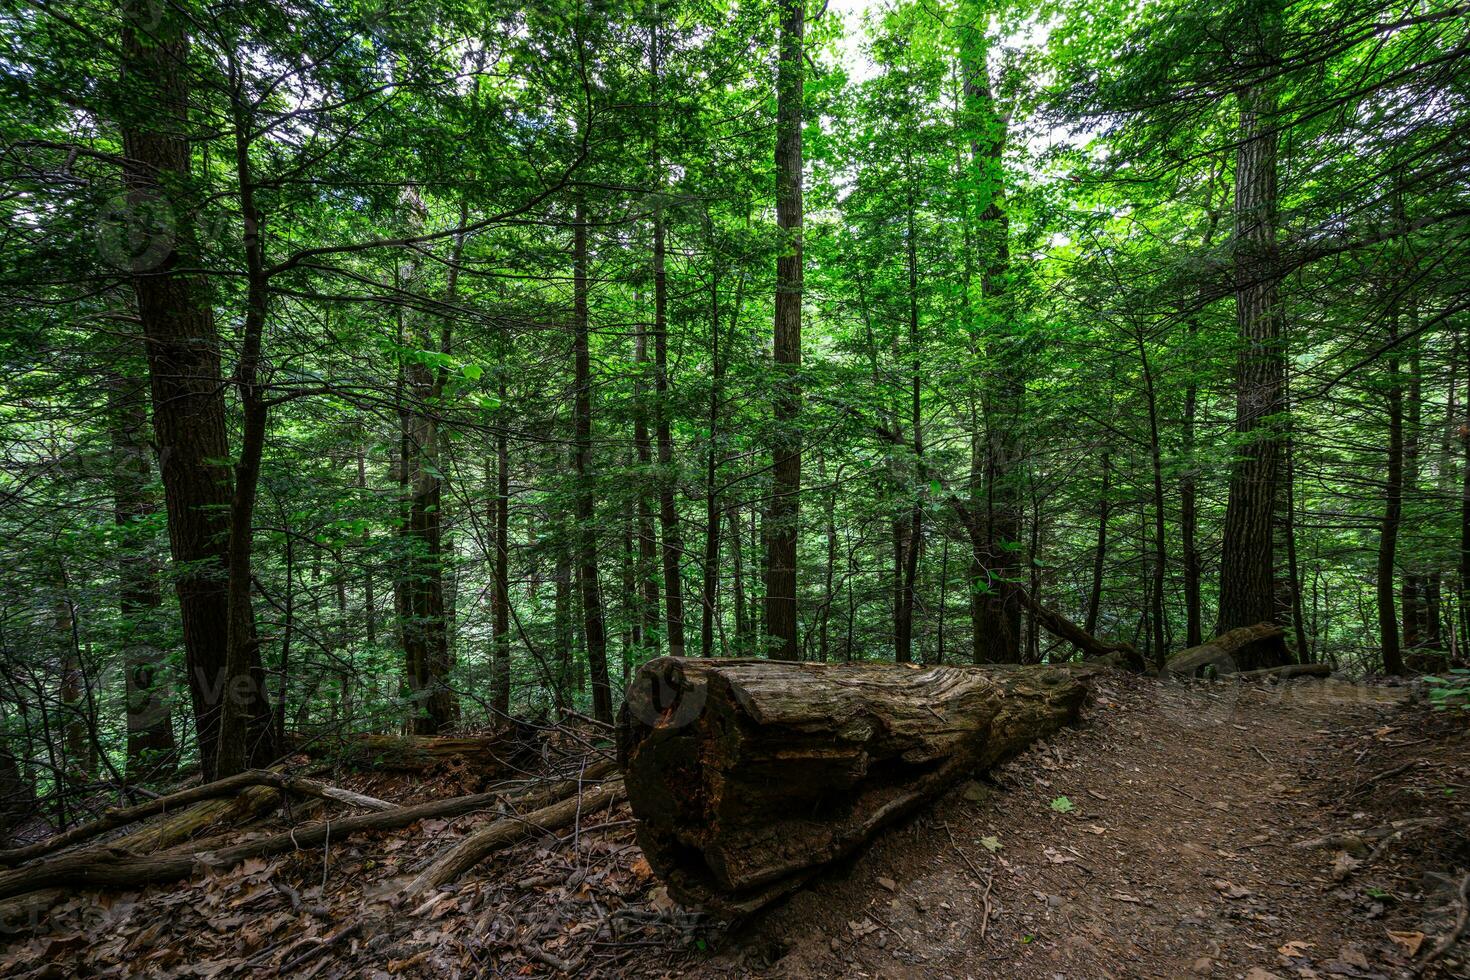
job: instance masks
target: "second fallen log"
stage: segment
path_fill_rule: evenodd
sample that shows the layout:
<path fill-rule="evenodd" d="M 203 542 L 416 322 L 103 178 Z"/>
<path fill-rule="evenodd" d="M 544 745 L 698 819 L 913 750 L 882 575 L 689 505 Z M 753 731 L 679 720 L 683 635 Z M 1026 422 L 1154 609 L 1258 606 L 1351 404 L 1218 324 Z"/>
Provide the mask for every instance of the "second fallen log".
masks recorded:
<path fill-rule="evenodd" d="M 645 855 L 678 899 L 729 914 L 748 912 L 800 883 L 824 865 L 852 853 L 883 827 L 968 775 L 1003 760 L 1076 718 L 1092 668 L 938 667 L 661 658 L 644 665 L 630 688 L 620 733 L 620 749 L 628 795 Z"/>

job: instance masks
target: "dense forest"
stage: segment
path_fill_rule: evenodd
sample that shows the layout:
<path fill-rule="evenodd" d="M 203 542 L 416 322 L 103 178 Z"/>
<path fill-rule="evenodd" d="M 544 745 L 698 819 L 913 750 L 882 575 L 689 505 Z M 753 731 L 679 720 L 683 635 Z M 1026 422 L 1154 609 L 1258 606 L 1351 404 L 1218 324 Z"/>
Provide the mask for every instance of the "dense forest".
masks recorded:
<path fill-rule="evenodd" d="M 42 799 L 55 820 L 96 785 L 160 785 L 193 768 L 224 777 L 328 735 L 494 729 L 506 719 L 613 718 L 633 671 L 657 655 L 915 663 L 1054 663 L 1124 649 L 1148 666 L 1234 627 L 1280 623 L 1292 657 L 1360 677 L 1453 669 L 1470 639 L 1470 140 L 1470 12 L 1449 0 L 1071 2 L 711 0 L 574 3 L 20 1 L 2 7 L 0 378 L 0 779 L 12 817 Z"/>

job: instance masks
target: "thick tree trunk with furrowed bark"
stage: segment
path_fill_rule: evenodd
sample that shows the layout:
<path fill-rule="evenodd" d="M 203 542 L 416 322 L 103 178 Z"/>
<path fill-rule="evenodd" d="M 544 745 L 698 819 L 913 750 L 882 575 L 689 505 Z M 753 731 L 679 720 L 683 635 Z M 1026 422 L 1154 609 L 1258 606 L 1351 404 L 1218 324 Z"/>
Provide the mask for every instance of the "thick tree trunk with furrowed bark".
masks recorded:
<path fill-rule="evenodd" d="M 777 260 L 773 355 L 778 370 L 773 386 L 772 496 L 767 511 L 766 627 L 770 656 L 784 660 L 798 659 L 797 549 L 799 526 L 802 436 L 797 426 L 802 404 L 800 383 L 801 347 L 803 182 L 802 129 L 804 6 L 800 0 L 782 0 L 777 89 L 777 139 L 775 157 L 777 176 L 777 223 L 784 239 Z"/>
<path fill-rule="evenodd" d="M 138 88 L 147 111 L 120 119 L 126 160 L 127 211 L 135 222 L 141 217 L 168 220 L 175 234 L 152 236 L 141 253 L 124 256 L 133 284 L 149 369 L 155 442 L 164 492 L 188 679 L 201 766 L 207 778 L 214 776 L 222 703 L 227 693 L 248 720 L 250 761 L 259 765 L 275 757 L 270 728 L 271 710 L 246 602 L 236 601 L 236 629 L 247 661 L 241 674 L 229 674 L 228 517 L 234 492 L 219 335 L 206 281 L 192 270 L 199 266 L 191 222 L 183 219 L 195 205 L 189 200 L 192 160 L 189 132 L 189 39 L 186 19 L 169 8 L 155 20 L 124 16 L 121 40 L 121 73 L 125 83 Z"/>
<path fill-rule="evenodd" d="M 799 885 L 826 864 L 854 852 L 883 827 L 973 772 L 985 769 L 1076 718 L 1091 668 L 935 667 L 920 669 L 888 664 L 783 663 L 767 660 L 698 660 L 661 658 L 643 666 L 630 688 L 620 731 L 620 751 L 630 803 L 639 821 L 639 844 L 677 898 L 729 914 L 748 912 Z"/>

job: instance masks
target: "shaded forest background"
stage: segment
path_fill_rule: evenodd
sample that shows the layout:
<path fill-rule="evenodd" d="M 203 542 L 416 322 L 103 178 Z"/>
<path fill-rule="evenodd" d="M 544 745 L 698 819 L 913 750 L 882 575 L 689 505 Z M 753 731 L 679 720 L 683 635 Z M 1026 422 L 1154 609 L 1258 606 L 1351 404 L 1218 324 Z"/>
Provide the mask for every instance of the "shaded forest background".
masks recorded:
<path fill-rule="evenodd" d="M 1221 630 L 1269 619 L 1285 625 L 1296 656 L 1362 674 L 1444 670 L 1470 640 L 1470 352 L 1466 352 L 1468 9 L 1450 2 L 989 3 L 970 0 L 875 3 L 862 20 L 784 0 L 631 4 L 124 2 L 0 7 L 1 212 L 0 777 L 17 799 L 102 783 L 159 782 L 193 763 L 220 775 L 328 733 L 444 730 L 572 711 L 609 719 L 632 669 L 657 654 L 1034 663 L 1077 655 L 1038 621 L 1049 610 L 1152 661 Z"/>

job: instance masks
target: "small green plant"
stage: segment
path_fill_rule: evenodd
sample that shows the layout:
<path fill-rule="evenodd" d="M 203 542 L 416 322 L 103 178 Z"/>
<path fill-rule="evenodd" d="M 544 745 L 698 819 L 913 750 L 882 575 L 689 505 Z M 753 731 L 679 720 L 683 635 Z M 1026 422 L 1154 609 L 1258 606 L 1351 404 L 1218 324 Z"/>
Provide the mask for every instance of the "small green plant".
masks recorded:
<path fill-rule="evenodd" d="M 1069 798 L 1065 796 L 1060 796 L 1051 801 L 1050 808 L 1056 812 L 1066 814 L 1075 810 L 1075 806 Z"/>
<path fill-rule="evenodd" d="M 1470 669 L 1462 668 L 1453 668 L 1448 671 L 1446 676 L 1428 676 L 1423 679 L 1428 687 L 1428 695 L 1436 710 L 1449 710 L 1453 708 L 1470 711 Z"/>

